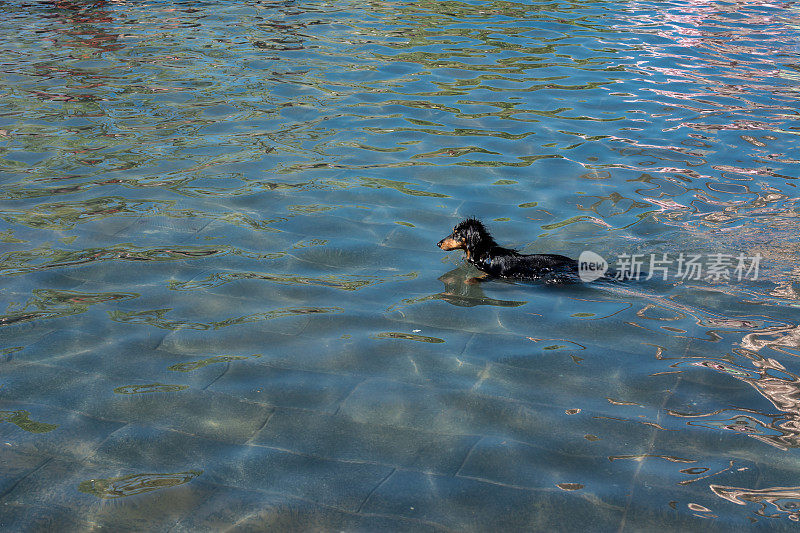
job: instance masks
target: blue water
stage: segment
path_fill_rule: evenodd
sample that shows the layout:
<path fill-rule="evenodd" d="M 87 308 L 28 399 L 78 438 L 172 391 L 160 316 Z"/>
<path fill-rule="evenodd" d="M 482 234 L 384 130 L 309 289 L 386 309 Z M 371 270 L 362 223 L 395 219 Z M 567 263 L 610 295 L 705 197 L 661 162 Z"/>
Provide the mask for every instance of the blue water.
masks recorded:
<path fill-rule="evenodd" d="M 285 0 L 252 2 L 10 1 L 0 6 L 0 527 L 9 531 L 220 531 L 649 531 L 795 530 L 800 519 L 800 214 L 796 186 L 799 173 L 800 7 L 788 1 L 546 2 L 474 1 L 313 2 Z M 434 246 L 465 216 L 480 217 L 500 243 L 531 253 L 598 254 L 614 266 L 620 257 L 640 254 L 650 275 L 628 283 L 555 285 L 474 279 L 478 271 Z M 734 260 L 721 275 L 678 276 L 678 257 Z M 760 268 L 735 275 L 739 256 Z M 669 260 L 665 280 L 649 258 Z"/>

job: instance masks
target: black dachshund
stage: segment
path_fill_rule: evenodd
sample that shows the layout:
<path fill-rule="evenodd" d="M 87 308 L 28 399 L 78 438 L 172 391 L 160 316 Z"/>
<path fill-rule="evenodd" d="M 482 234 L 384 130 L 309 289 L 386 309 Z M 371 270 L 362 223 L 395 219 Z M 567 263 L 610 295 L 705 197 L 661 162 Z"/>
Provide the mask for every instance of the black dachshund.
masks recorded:
<path fill-rule="evenodd" d="M 522 254 L 515 250 L 499 246 L 481 222 L 473 218 L 469 218 L 455 225 L 452 234 L 438 242 L 438 246 L 445 251 L 460 249 L 465 251 L 466 259 L 486 276 L 529 281 L 542 281 L 546 283 L 567 283 L 580 281 L 578 274 L 578 262 L 568 257 L 555 254 L 536 254 L 530 255 Z"/>

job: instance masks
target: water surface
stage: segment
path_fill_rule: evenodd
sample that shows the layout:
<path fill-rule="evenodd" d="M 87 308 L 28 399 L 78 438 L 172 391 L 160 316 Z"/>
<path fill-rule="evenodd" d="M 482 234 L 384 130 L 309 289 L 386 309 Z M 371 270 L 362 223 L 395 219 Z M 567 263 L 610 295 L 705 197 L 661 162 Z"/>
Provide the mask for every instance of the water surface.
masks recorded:
<path fill-rule="evenodd" d="M 476 531 L 794 530 L 800 517 L 800 380 L 798 194 L 798 6 L 748 1 L 600 2 L 423 1 L 285 2 L 4 2 L 0 8 L 0 367 L 0 525 L 9 530 L 215 530 Z M 622 284 L 565 286 L 469 281 L 477 272 L 434 246 L 459 219 L 480 216 L 501 243 L 528 251 L 577 255 L 588 249 L 612 261 L 621 255 L 761 257 L 758 275 L 654 279 Z"/>

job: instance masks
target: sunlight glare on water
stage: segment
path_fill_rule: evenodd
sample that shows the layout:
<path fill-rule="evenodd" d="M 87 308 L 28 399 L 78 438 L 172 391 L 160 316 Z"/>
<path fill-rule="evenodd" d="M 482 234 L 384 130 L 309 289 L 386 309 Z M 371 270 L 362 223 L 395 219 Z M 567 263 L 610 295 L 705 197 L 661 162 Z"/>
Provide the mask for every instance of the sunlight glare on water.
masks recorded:
<path fill-rule="evenodd" d="M 205 530 L 482 531 L 794 530 L 800 517 L 800 333 L 798 209 L 800 50 L 800 9 L 793 3 L 705 0 L 655 2 L 371 1 L 145 2 L 75 1 L 8 1 L 0 4 L 0 453 L 0 526 L 8 531 Z M 473 280 L 478 271 L 435 245 L 468 215 L 482 219 L 499 243 L 531 253 L 595 254 L 619 270 L 621 257 L 643 257 L 643 279 L 626 283 L 556 285 Z M 680 275 L 677 258 L 702 257 L 704 272 Z M 760 258 L 757 270 L 735 271 L 738 258 Z M 710 270 L 713 257 L 733 261 L 721 270 Z"/>

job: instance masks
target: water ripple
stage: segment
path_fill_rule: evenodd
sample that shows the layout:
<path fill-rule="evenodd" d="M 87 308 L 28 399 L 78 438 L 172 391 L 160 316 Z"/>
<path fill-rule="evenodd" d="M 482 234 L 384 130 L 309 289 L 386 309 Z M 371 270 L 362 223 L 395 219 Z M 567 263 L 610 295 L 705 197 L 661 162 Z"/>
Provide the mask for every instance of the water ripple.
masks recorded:
<path fill-rule="evenodd" d="M 81 482 L 78 487 L 79 491 L 93 495 L 103 499 L 121 498 L 168 488 L 188 483 L 204 472 L 200 470 L 190 470 L 185 472 L 165 473 L 146 473 L 102 479 L 93 479 Z"/>

